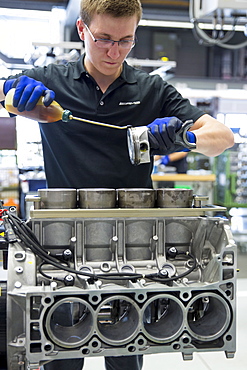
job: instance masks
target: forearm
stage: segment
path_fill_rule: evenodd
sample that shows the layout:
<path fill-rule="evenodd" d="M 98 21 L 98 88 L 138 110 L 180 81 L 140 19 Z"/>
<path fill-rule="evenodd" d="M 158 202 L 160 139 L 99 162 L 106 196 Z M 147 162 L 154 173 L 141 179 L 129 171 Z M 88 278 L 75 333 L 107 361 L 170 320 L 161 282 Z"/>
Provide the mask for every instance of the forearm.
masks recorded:
<path fill-rule="evenodd" d="M 168 155 L 169 159 L 171 162 L 180 160 L 181 159 L 187 156 L 188 152 L 175 152 L 173 153 L 172 153 Z"/>
<path fill-rule="evenodd" d="M 209 115 L 205 114 L 198 119 L 194 124 L 191 130 L 196 136 L 196 145 L 197 147 L 195 151 L 210 157 L 216 156 L 220 154 L 225 150 L 233 146 L 234 144 L 234 137 L 232 131 L 227 127 Z"/>

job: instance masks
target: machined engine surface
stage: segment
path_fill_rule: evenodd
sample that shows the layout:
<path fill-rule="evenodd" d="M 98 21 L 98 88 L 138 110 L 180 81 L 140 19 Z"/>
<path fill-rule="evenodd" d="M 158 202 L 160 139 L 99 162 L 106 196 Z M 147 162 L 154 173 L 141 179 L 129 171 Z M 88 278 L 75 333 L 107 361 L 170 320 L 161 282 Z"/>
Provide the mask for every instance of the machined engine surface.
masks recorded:
<path fill-rule="evenodd" d="M 227 358 L 233 358 L 236 348 L 236 248 L 227 219 L 206 214 L 218 209 L 213 207 L 198 208 L 58 209 L 33 209 L 29 222 L 25 225 L 8 212 L 4 219 L 8 241 L 7 332 L 8 370 L 33 369 L 55 359 L 101 356 L 181 352 L 185 360 L 193 359 L 193 352 L 224 351 Z"/>

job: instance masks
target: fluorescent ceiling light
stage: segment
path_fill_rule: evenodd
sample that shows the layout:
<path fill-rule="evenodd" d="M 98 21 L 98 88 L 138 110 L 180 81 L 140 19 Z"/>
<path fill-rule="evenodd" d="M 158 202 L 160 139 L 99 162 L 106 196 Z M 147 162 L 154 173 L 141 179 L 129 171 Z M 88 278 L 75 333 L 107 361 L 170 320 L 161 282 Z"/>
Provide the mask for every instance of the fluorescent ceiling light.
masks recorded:
<path fill-rule="evenodd" d="M 199 27 L 206 30 L 213 30 L 213 25 L 211 24 L 203 23 L 199 23 Z M 237 25 L 234 27 L 235 31 L 245 32 L 246 27 L 243 25 Z M 225 24 L 224 26 L 223 24 L 223 30 L 227 31 L 231 31 L 233 30 L 233 26 L 229 24 Z M 217 30 L 221 30 L 221 26 L 219 24 L 215 26 Z"/>
<path fill-rule="evenodd" d="M 142 19 L 139 24 L 140 26 L 157 27 L 172 28 L 193 29 L 193 23 L 189 22 L 166 21 L 156 20 Z M 199 23 L 199 27 L 202 29 L 209 30 L 213 30 L 214 26 L 210 23 Z M 245 32 L 245 26 L 243 25 L 236 25 L 235 27 L 235 31 Z M 229 24 L 225 24 L 224 26 L 223 24 L 223 30 L 228 31 L 233 29 L 233 26 Z M 221 25 L 217 25 L 216 27 L 217 31 L 221 29 Z"/>
<path fill-rule="evenodd" d="M 164 21 L 156 20 L 142 19 L 139 24 L 140 26 L 159 27 L 178 28 L 193 28 L 193 24 L 189 22 L 182 22 Z"/>
<path fill-rule="evenodd" d="M 24 9 L 3 8 L 1 8 L 1 9 L 1 18 L 7 17 L 14 18 L 14 17 L 18 18 L 43 19 L 48 19 L 50 16 L 51 12 L 49 11 L 30 10 Z"/>

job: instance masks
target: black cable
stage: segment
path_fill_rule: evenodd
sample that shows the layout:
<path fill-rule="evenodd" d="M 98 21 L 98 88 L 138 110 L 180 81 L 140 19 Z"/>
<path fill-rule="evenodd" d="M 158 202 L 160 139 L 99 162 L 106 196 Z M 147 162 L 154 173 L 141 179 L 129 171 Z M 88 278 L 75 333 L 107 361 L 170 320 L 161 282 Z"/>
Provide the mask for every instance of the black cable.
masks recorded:
<path fill-rule="evenodd" d="M 36 236 L 34 234 L 30 228 L 16 217 L 12 217 L 12 215 L 8 215 L 13 224 L 13 227 L 17 235 L 24 244 L 29 248 L 30 248 L 33 253 L 49 264 L 51 264 L 56 267 L 56 268 L 65 270 L 69 272 L 76 273 L 86 276 L 90 278 L 94 278 L 95 275 L 91 273 L 84 272 L 80 272 L 69 267 L 68 267 L 61 265 L 56 258 L 51 256 L 45 251 L 37 240 Z M 26 235 L 30 233 L 30 236 Z"/>
<path fill-rule="evenodd" d="M 38 266 L 38 270 L 41 275 L 47 279 L 55 281 L 64 282 L 64 279 L 59 278 L 47 275 L 42 269 L 42 268 L 45 264 L 45 262 L 43 262 Z"/>
<path fill-rule="evenodd" d="M 34 253 L 35 254 L 47 261 L 50 262 L 52 261 L 56 263 L 57 259 L 51 256 L 44 250 L 31 230 L 24 222 L 15 217 L 12 218 L 12 215 L 9 217 L 13 224 L 13 228 L 18 236 L 24 244 L 28 246 Z"/>
<path fill-rule="evenodd" d="M 147 276 L 145 275 L 133 273 L 120 273 L 118 272 L 116 273 L 98 274 L 97 277 L 100 278 L 104 279 L 106 275 L 109 279 L 110 278 L 113 280 L 134 280 L 144 278 Z M 126 277 L 126 279 L 123 278 Z"/>
<path fill-rule="evenodd" d="M 187 252 L 178 252 L 177 255 L 185 255 L 189 257 L 193 260 L 193 264 L 192 265 L 188 270 L 183 273 L 182 274 L 171 277 L 162 277 L 159 273 L 146 275 L 145 277 L 149 279 L 154 281 L 159 282 L 165 283 L 180 279 L 188 275 L 192 272 L 193 272 L 196 267 L 197 267 L 197 263 L 196 259 L 191 253 Z"/>
<path fill-rule="evenodd" d="M 185 255 L 189 257 L 193 260 L 192 266 L 186 271 L 182 274 L 167 278 L 168 277 L 162 277 L 160 270 L 158 273 L 145 275 L 132 273 L 118 273 L 98 274 L 87 272 L 79 271 L 67 266 L 62 265 L 60 260 L 55 257 L 51 255 L 43 249 L 36 236 L 31 229 L 27 226 L 25 222 L 21 220 L 16 216 L 8 213 L 8 217 L 13 229 L 24 245 L 26 245 L 32 252 L 44 261 L 39 265 L 38 269 L 41 274 L 49 279 L 53 278 L 47 275 L 42 271 L 42 267 L 45 263 L 50 264 L 59 270 L 63 270 L 78 275 L 82 275 L 91 279 L 95 281 L 99 279 L 106 280 L 113 280 L 117 281 L 124 280 L 134 280 L 144 278 L 154 281 L 158 282 L 165 283 L 180 279 L 186 276 L 192 272 L 196 268 L 197 264 L 196 258 L 188 252 L 177 252 L 177 255 Z"/>
<path fill-rule="evenodd" d="M 8 215 L 10 220 L 17 235 L 24 244 L 31 249 L 34 254 L 38 256 L 42 259 L 47 263 L 52 265 L 59 269 L 62 269 L 68 272 L 88 277 L 91 279 L 98 280 L 99 277 L 106 280 L 126 280 L 139 279 L 144 276 L 140 274 L 128 273 L 117 273 L 103 274 L 97 275 L 93 273 L 79 271 L 72 268 L 61 265 L 56 258 L 47 253 L 42 247 L 39 242 L 32 230 L 27 226 L 25 222 L 21 221 L 17 216 Z"/>

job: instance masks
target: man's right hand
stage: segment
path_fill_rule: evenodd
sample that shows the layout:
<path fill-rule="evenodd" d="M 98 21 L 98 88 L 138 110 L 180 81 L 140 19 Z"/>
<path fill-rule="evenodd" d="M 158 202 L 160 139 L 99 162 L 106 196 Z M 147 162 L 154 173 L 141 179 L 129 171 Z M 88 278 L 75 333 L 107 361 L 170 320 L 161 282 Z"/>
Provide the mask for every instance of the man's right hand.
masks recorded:
<path fill-rule="evenodd" d="M 35 107 L 41 96 L 44 96 L 43 103 L 45 106 L 49 106 L 55 98 L 55 92 L 52 90 L 50 90 L 41 82 L 23 75 L 15 79 L 6 80 L 3 87 L 3 91 L 5 95 L 7 94 L 10 89 L 15 88 L 16 90 L 13 99 L 13 106 L 17 108 L 19 112 L 27 111 L 31 111 Z"/>

